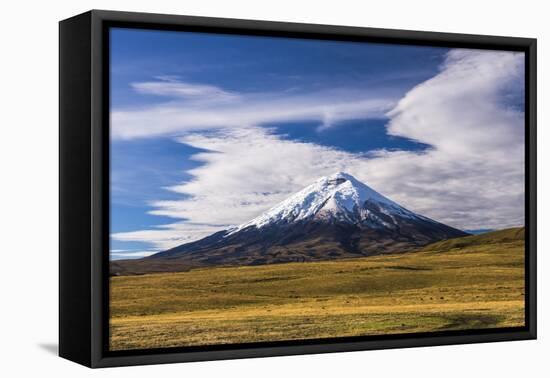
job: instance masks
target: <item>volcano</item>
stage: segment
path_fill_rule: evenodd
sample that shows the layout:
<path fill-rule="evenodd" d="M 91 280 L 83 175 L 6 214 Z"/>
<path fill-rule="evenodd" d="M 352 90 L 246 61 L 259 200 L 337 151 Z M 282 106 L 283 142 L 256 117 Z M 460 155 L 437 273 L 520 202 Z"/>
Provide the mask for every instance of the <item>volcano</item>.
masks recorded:
<path fill-rule="evenodd" d="M 437 241 L 465 236 L 467 233 L 410 211 L 377 192 L 351 175 L 343 172 L 321 178 L 249 222 L 215 233 L 200 240 L 184 244 L 139 260 L 115 261 L 111 266 L 113 271 L 135 270 L 140 272 L 157 271 L 176 271 L 192 267 L 218 265 L 256 265 L 277 263 L 314 261 L 375 255 L 379 254 L 406 252 Z"/>

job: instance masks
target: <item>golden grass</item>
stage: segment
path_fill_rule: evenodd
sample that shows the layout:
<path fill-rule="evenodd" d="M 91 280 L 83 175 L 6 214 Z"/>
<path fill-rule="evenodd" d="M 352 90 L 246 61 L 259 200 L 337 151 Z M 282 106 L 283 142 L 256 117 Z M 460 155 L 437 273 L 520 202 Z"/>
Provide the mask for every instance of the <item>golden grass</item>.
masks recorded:
<path fill-rule="evenodd" d="M 524 244 L 522 240 L 504 239 L 500 242 L 431 246 L 420 252 L 324 262 L 296 263 L 256 266 L 204 268 L 187 272 L 111 277 L 111 295 L 110 348 L 116 350 L 287 340 L 351 336 L 524 326 Z"/>

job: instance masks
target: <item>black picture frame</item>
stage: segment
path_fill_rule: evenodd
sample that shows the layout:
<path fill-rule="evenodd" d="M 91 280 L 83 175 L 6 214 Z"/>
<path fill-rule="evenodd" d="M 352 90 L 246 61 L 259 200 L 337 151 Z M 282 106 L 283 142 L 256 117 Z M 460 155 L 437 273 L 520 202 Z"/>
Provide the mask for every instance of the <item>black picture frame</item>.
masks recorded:
<path fill-rule="evenodd" d="M 535 339 L 537 326 L 536 301 L 536 39 L 396 30 L 213 18 L 93 10 L 60 22 L 59 89 L 60 160 L 59 295 L 59 356 L 90 367 L 102 367 L 289 355 L 501 341 Z M 525 52 L 525 100 L 526 164 L 525 168 L 526 254 L 526 326 L 519 328 L 502 328 L 489 330 L 432 332 L 423 334 L 375 336 L 300 341 L 111 352 L 106 348 L 108 337 L 108 279 L 109 211 L 109 43 L 107 30 L 111 27 L 122 27 L 163 30 L 200 31 L 215 33 L 294 37 L 298 38 L 373 42 L 518 51 Z"/>

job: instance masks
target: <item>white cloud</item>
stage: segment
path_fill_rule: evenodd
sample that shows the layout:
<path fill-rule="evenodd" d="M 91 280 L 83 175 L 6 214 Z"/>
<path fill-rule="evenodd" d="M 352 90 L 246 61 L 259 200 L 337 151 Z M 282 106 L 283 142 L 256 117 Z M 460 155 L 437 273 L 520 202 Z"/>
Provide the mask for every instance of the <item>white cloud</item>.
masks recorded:
<path fill-rule="evenodd" d="M 146 242 L 152 244 L 156 251 L 165 250 L 178 245 L 200 239 L 224 228 L 224 226 L 213 224 L 195 224 L 187 222 L 176 222 L 176 223 L 158 226 L 151 229 L 116 233 L 111 234 L 112 238 L 119 241 L 136 242 Z"/>
<path fill-rule="evenodd" d="M 389 112 L 388 134 L 410 138 L 432 146 L 425 152 L 379 151 L 373 155 L 354 154 L 313 144 L 286 140 L 272 134 L 268 129 L 250 126 L 270 121 L 317 119 L 328 120 L 325 126 L 333 125 L 333 120 L 366 117 L 380 111 L 387 100 L 364 99 L 354 102 L 338 101 L 331 105 L 327 94 L 309 96 L 264 96 L 260 99 L 250 99 L 250 109 L 243 104 L 232 109 L 217 105 L 212 108 L 198 106 L 185 116 L 176 105 L 143 111 L 118 113 L 119 137 L 143 137 L 225 125 L 222 129 L 192 132 L 178 138 L 180 142 L 210 151 L 193 155 L 203 165 L 191 171 L 193 180 L 169 189 L 185 196 L 180 201 L 155 201 L 153 213 L 185 220 L 160 228 L 112 235 L 117 240 L 147 241 L 163 249 L 201 238 L 228 225 L 247 221 L 319 177 L 340 170 L 347 171 L 382 193 L 412 210 L 437 220 L 463 229 L 500 228 L 523 224 L 524 218 L 524 119 L 523 112 L 507 105 L 505 100 L 510 93 L 520 91 L 523 84 L 523 55 L 515 53 L 466 50 L 453 50 L 448 54 L 439 74 L 409 91 Z M 130 127 L 135 121 L 136 129 Z"/>
<path fill-rule="evenodd" d="M 187 132 L 220 128 L 249 127 L 278 122 L 307 121 L 318 121 L 325 128 L 344 120 L 348 120 L 385 117 L 385 113 L 395 105 L 395 98 L 380 91 L 375 96 L 366 88 L 362 90 L 339 88 L 311 93 L 297 93 L 293 90 L 271 93 L 233 93 L 214 86 L 170 81 L 133 83 L 134 89 L 141 93 L 170 96 L 172 101 L 144 108 L 115 110 L 111 114 L 111 136 L 116 139 L 129 139 L 162 136 L 177 136 Z"/>
<path fill-rule="evenodd" d="M 133 251 L 123 252 L 117 252 L 111 251 L 110 255 L 112 260 L 126 259 L 131 258 L 138 258 L 150 256 L 160 251 L 158 250 L 145 250 L 147 251 L 131 250 Z"/>
<path fill-rule="evenodd" d="M 453 50 L 448 55 L 444 63 L 440 74 L 409 91 L 406 95 L 389 114 L 391 121 L 388 126 L 388 133 L 422 141 L 450 154 L 477 154 L 489 150 L 502 151 L 510 147 L 523 148 L 523 113 L 502 105 L 503 90 L 509 88 L 511 83 L 520 83 L 523 87 L 523 54 L 504 52 L 477 52 L 469 50 Z M 516 85 L 514 89 L 519 90 Z"/>
<path fill-rule="evenodd" d="M 344 169 L 357 159 L 354 155 L 326 147 L 313 144 L 284 140 L 263 128 L 248 128 L 246 129 L 225 129 L 217 132 L 205 134 L 194 134 L 177 139 L 181 142 L 199 148 L 214 151 L 196 154 L 193 158 L 203 164 L 199 167 L 188 172 L 194 176 L 193 180 L 170 188 L 170 190 L 191 197 L 184 201 L 157 201 L 152 204 L 156 209 L 151 214 L 191 219 L 193 222 L 226 225 L 237 224 L 250 219 L 303 187 L 305 183 L 309 183 L 328 172 Z"/>
<path fill-rule="evenodd" d="M 167 79 L 162 77 L 158 78 L 163 80 L 161 81 L 133 83 L 131 87 L 139 93 L 179 98 L 190 101 L 196 101 L 212 103 L 213 102 L 221 102 L 234 101 L 240 98 L 238 94 L 226 91 L 216 86 L 185 83 Z"/>
<path fill-rule="evenodd" d="M 486 228 L 499 228 L 522 224 L 524 219 L 524 112 L 504 102 L 510 93 L 523 92 L 524 58 L 523 53 L 497 52 L 482 52 L 471 50 L 453 50 L 448 55 L 442 67 L 441 73 L 410 91 L 389 114 L 388 133 L 418 140 L 433 146 L 432 150 L 424 155 L 405 153 L 386 153 L 369 162 L 370 179 L 380 182 L 382 188 L 421 212 L 440 220 L 465 229 Z"/>

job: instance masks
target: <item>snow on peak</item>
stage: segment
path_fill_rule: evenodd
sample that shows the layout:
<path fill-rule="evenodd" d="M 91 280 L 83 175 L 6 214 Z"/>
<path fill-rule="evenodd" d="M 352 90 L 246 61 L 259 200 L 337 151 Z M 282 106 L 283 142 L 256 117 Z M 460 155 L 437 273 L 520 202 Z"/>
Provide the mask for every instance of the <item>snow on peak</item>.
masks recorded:
<path fill-rule="evenodd" d="M 246 223 L 231 229 L 229 235 L 251 226 L 263 227 L 269 224 L 290 223 L 310 219 L 322 220 L 327 219 L 334 219 L 353 223 L 359 221 L 358 216 L 364 217 L 369 215 L 360 211 L 367 201 L 377 204 L 383 213 L 391 217 L 393 213 L 398 214 L 402 217 L 410 217 L 415 215 L 372 189 L 351 175 L 344 172 L 338 172 L 329 176 L 321 177 L 312 184 L 273 207 L 263 214 Z"/>

